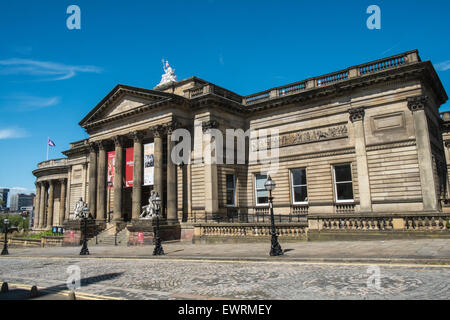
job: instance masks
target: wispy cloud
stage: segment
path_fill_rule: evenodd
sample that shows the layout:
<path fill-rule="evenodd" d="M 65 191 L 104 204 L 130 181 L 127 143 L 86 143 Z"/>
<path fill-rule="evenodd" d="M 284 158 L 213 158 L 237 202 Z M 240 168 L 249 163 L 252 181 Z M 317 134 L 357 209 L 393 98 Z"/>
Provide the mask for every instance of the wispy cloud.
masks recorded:
<path fill-rule="evenodd" d="M 0 110 L 30 111 L 43 108 L 54 106 L 60 103 L 61 99 L 57 96 L 51 97 L 43 97 L 33 96 L 26 94 L 15 94 L 10 96 L 0 98 Z"/>
<path fill-rule="evenodd" d="M 28 136 L 28 134 L 24 129 L 18 128 L 0 128 L 0 140 L 12 139 L 21 138 Z"/>
<path fill-rule="evenodd" d="M 439 71 L 446 71 L 450 69 L 450 60 L 445 61 L 440 63 L 435 64 L 436 69 Z"/>
<path fill-rule="evenodd" d="M 56 81 L 69 79 L 80 73 L 101 73 L 101 68 L 94 66 L 77 66 L 67 65 L 59 63 L 17 58 L 10 58 L 12 59 L 0 60 L 0 75 L 23 75 L 37 77 L 39 81 Z"/>
<path fill-rule="evenodd" d="M 223 66 L 224 65 L 224 61 L 223 54 L 220 53 L 219 56 L 219 63 Z"/>

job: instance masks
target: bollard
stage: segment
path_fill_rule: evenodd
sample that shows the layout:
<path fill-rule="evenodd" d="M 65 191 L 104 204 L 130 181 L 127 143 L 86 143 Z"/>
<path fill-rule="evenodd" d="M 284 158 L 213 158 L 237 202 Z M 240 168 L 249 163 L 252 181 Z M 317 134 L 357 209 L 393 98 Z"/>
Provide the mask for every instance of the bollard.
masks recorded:
<path fill-rule="evenodd" d="M 7 282 L 3 282 L 1 288 L 1 293 L 5 293 L 9 292 L 8 282 L 7 284 Z"/>
<path fill-rule="evenodd" d="M 36 286 L 32 286 L 30 293 L 30 296 L 33 298 L 38 296 L 38 290 Z"/>
<path fill-rule="evenodd" d="M 74 291 L 71 291 L 68 296 L 68 300 L 76 300 L 76 296 Z"/>

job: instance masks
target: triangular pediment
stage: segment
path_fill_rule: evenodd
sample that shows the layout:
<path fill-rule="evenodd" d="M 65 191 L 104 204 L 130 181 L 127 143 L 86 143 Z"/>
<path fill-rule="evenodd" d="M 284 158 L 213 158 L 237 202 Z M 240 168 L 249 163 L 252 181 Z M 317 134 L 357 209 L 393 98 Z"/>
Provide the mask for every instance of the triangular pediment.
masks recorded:
<path fill-rule="evenodd" d="M 175 100 L 179 100 L 181 97 L 176 96 L 173 94 L 152 90 L 122 85 L 118 85 L 80 122 L 80 126 L 85 127 L 102 120 L 114 119 L 115 118 L 152 105 L 175 99 Z"/>

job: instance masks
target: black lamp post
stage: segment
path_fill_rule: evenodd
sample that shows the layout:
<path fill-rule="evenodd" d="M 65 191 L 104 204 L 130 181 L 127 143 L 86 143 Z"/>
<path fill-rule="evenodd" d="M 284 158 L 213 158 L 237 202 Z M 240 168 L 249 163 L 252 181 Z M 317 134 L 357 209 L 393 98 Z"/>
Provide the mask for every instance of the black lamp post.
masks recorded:
<path fill-rule="evenodd" d="M 164 251 L 161 244 L 161 240 L 159 231 L 159 215 L 161 207 L 161 199 L 158 193 L 156 193 L 156 197 L 152 200 L 154 207 L 156 211 L 156 227 L 154 235 L 155 243 L 155 249 L 154 247 L 153 255 L 164 255 Z"/>
<path fill-rule="evenodd" d="M 80 253 L 80 255 L 89 255 L 89 252 L 87 244 L 87 231 L 88 213 L 89 215 L 88 210 L 83 210 L 83 219 L 82 217 L 83 225 L 83 234 L 82 247 Z"/>
<path fill-rule="evenodd" d="M 4 220 L 4 233 L 5 231 L 4 244 L 3 249 L 1 253 L 1 255 L 9 255 L 8 248 L 7 244 L 8 240 L 7 236 L 8 232 L 8 227 L 9 221 L 6 217 Z"/>
<path fill-rule="evenodd" d="M 27 215 L 26 213 L 22 213 L 23 223 L 23 229 L 24 233 L 26 231 L 26 227 L 25 222 L 26 224 Z"/>
<path fill-rule="evenodd" d="M 271 220 L 271 245 L 270 256 L 276 256 L 283 255 L 283 250 L 282 250 L 277 238 L 277 233 L 276 233 L 274 217 L 273 206 L 273 201 L 272 192 L 275 188 L 276 185 L 269 175 L 264 185 L 266 190 L 269 192 L 269 199 L 268 197 L 270 210 Z"/>

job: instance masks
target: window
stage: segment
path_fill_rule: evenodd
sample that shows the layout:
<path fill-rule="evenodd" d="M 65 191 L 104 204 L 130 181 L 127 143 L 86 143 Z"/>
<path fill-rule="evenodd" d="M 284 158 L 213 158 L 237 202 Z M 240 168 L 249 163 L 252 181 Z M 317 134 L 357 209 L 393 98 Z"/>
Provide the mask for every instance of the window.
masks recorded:
<path fill-rule="evenodd" d="M 267 175 L 260 174 L 256 174 L 255 177 L 255 185 L 256 201 L 256 205 L 259 205 L 268 204 L 268 191 L 265 189 L 264 184 L 265 183 L 267 179 Z"/>
<path fill-rule="evenodd" d="M 351 164 L 346 164 L 344 165 L 335 165 L 334 168 L 335 192 L 337 202 L 349 202 L 353 201 L 353 189 L 352 185 Z"/>
<path fill-rule="evenodd" d="M 235 175 L 233 174 L 226 174 L 226 205 L 229 206 L 235 206 L 235 180 Z"/>
<path fill-rule="evenodd" d="M 294 204 L 303 203 L 307 203 L 308 199 L 307 194 L 307 186 L 306 173 L 306 169 L 294 169 L 292 170 L 291 171 L 291 180 L 292 188 L 293 202 Z"/>

